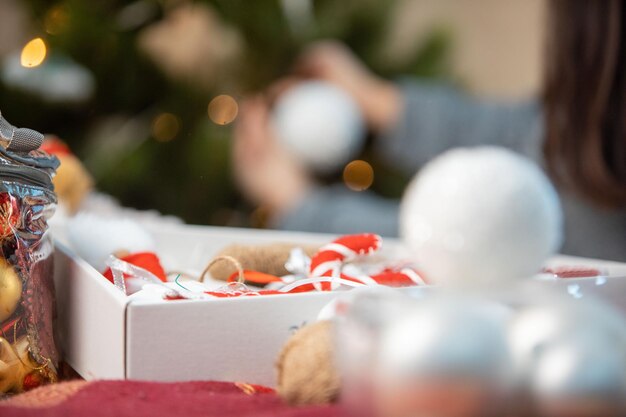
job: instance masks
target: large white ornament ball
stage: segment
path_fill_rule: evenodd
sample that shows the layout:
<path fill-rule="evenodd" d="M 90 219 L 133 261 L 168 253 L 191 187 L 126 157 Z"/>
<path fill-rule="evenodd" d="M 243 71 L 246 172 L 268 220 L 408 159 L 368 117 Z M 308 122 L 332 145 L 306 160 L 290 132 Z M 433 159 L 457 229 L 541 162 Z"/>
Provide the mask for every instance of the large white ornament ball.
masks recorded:
<path fill-rule="evenodd" d="M 365 125 L 360 109 L 352 97 L 341 89 L 329 83 L 318 81 L 311 81 L 302 83 L 290 89 L 278 99 L 272 116 L 278 138 L 284 146 L 305 164 L 318 173 L 327 174 L 339 170 L 358 153 L 363 144 L 365 133 Z"/>
<path fill-rule="evenodd" d="M 512 392 L 512 365 L 505 335 L 506 323 L 511 311 L 502 304 L 476 299 L 456 297 L 444 298 L 435 296 L 421 301 L 412 312 L 390 324 L 380 339 L 378 362 L 375 366 L 377 376 L 375 385 L 377 415 L 388 417 L 415 415 L 458 416 L 472 416 L 499 415 L 495 410 L 501 411 Z"/>
<path fill-rule="evenodd" d="M 566 300 L 552 298 L 544 301 L 540 304 L 526 307 L 517 312 L 509 324 L 508 337 L 518 376 L 523 380 L 527 379 L 535 364 L 548 347 L 567 339 L 576 338 L 576 340 L 592 340 L 604 346 L 615 346 L 623 351 L 626 359 L 626 322 L 619 311 L 596 299 Z"/>
<path fill-rule="evenodd" d="M 426 165 L 407 188 L 401 205 L 400 231 L 427 277 L 435 283 L 473 285 L 481 283 L 490 283 L 531 276 L 539 270 L 546 259 L 557 251 L 562 241 L 562 216 L 558 196 L 553 186 L 538 166 L 514 152 L 501 148 L 484 146 L 475 148 L 458 148 L 446 152 Z"/>
<path fill-rule="evenodd" d="M 430 298 L 422 300 L 409 312 L 403 317 L 393 321 L 383 333 L 381 339 L 379 368 L 382 378 L 388 375 L 393 376 L 396 380 L 460 375 L 464 377 L 472 376 L 478 379 L 492 379 L 510 375 L 508 370 L 512 364 L 508 348 L 505 329 L 512 311 L 503 304 L 466 297 L 443 297 L 434 295 Z"/>
<path fill-rule="evenodd" d="M 552 417 L 587 416 L 600 417 L 623 416 L 626 411 L 626 352 L 621 344 L 608 343 L 605 339 L 577 334 L 569 336 L 545 347 L 534 364 L 529 388 L 535 399 L 538 410 L 542 416 Z"/>

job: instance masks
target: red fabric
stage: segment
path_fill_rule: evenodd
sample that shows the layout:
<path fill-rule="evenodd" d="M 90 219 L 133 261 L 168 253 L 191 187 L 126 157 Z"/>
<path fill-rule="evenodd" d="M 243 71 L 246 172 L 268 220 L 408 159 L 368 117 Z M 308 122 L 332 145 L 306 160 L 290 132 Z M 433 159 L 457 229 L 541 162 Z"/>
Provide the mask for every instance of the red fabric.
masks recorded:
<path fill-rule="evenodd" d="M 238 384 L 218 382 L 161 383 L 132 381 L 97 381 L 88 384 L 59 404 L 47 407 L 26 407 L 4 406 L 0 403 L 0 415 L 19 417 L 106 417 L 110 416 L 149 417 L 253 417 L 340 417 L 338 406 L 325 406 L 291 407 L 283 403 L 277 395 L 257 387 L 251 390 Z"/>
<path fill-rule="evenodd" d="M 166 275 L 158 257 L 155 253 L 149 252 L 141 252 L 135 253 L 120 258 L 121 260 L 144 269 L 152 273 L 163 282 L 167 281 Z M 114 283 L 113 275 L 111 269 L 109 267 L 103 274 L 110 282 Z"/>

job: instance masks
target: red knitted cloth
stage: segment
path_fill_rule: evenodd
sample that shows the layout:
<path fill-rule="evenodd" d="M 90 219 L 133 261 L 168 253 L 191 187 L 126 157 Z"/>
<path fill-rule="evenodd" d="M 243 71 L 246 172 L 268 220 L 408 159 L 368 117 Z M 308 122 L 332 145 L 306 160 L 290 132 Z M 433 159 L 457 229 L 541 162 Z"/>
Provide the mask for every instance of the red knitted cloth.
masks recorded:
<path fill-rule="evenodd" d="M 249 416 L 264 417 L 340 417 L 338 406 L 291 407 L 283 403 L 279 397 L 271 390 L 263 387 L 241 384 L 218 382 L 199 382 L 165 383 L 130 381 L 98 381 L 92 382 L 72 381 L 64 383 L 42 387 L 27 393 L 0 402 L 0 416 L 7 417 L 81 417 L 85 416 L 96 417 L 102 416 L 157 417 L 171 416 L 176 417 L 244 417 Z"/>

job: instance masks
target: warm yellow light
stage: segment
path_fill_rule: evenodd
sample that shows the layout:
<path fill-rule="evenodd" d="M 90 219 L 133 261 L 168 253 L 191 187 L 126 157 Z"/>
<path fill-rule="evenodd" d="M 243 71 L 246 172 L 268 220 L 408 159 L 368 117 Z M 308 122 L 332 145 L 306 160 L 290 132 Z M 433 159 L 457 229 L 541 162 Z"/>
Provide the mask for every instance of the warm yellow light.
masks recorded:
<path fill-rule="evenodd" d="M 30 68 L 38 66 L 43 62 L 46 57 L 47 49 L 43 39 L 39 38 L 35 38 L 26 44 L 22 50 L 21 57 L 21 65 Z"/>
<path fill-rule="evenodd" d="M 170 141 L 176 137 L 180 129 L 180 122 L 177 116 L 170 113 L 162 113 L 157 116 L 153 121 L 152 126 L 152 133 L 154 138 L 158 141 L 162 142 L 166 142 Z"/>
<path fill-rule="evenodd" d="M 343 180 L 346 186 L 352 190 L 357 191 L 363 191 L 367 189 L 372 185 L 374 178 L 374 172 L 372 167 L 368 162 L 361 160 L 355 160 L 346 165 L 343 172 Z"/>
<path fill-rule="evenodd" d="M 236 117 L 238 113 L 238 105 L 235 99 L 228 95 L 219 95 L 211 100 L 208 107 L 208 114 L 210 119 L 215 123 L 219 125 L 225 125 L 231 123 Z"/>

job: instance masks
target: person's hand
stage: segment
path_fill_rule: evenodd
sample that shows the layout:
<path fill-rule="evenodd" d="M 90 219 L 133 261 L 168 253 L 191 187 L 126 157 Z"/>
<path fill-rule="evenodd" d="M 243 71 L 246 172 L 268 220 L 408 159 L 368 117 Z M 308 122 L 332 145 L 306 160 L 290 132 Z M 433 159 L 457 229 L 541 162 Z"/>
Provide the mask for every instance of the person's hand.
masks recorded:
<path fill-rule="evenodd" d="M 331 41 L 324 41 L 311 44 L 298 59 L 294 68 L 296 74 L 305 77 L 324 80 L 334 84 L 346 90 L 357 102 L 360 107 L 369 126 L 376 131 L 384 130 L 395 123 L 402 109 L 402 99 L 400 90 L 394 84 L 375 75 L 343 44 Z"/>
<path fill-rule="evenodd" d="M 270 121 L 267 103 L 262 97 L 253 97 L 242 102 L 238 119 L 233 136 L 233 165 L 234 175 L 241 191 L 251 202 L 267 208 L 271 213 L 279 216 L 293 208 L 306 196 L 313 184 L 305 168 L 277 141 Z"/>

